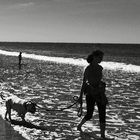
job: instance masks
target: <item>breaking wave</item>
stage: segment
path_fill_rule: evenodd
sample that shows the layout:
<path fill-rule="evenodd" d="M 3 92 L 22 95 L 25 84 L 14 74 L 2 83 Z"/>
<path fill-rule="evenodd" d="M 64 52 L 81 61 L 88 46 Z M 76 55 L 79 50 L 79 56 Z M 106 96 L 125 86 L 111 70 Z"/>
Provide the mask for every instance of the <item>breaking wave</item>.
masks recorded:
<path fill-rule="evenodd" d="M 60 63 L 69 64 L 81 66 L 85 66 L 84 67 L 88 65 L 85 59 L 80 58 L 78 59 L 71 58 L 57 57 L 47 56 L 32 54 L 22 53 L 22 56 L 26 58 L 34 59 L 39 60 L 48 61 L 56 63 Z M 112 62 L 108 61 L 108 62 L 103 61 L 101 64 L 105 69 L 114 70 L 120 70 L 128 72 L 140 72 L 140 66 L 131 64 L 122 63 L 116 62 Z M 0 50 L 0 54 L 12 56 L 18 56 L 19 54 L 19 52 L 12 52 L 8 51 Z"/>

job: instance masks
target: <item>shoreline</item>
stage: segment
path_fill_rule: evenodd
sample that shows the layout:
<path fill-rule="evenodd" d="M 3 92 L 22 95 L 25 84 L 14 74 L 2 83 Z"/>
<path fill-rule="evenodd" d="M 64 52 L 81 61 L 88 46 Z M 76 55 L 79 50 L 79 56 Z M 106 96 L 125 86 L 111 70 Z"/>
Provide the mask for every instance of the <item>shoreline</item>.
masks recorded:
<path fill-rule="evenodd" d="M 54 63 L 65 64 L 85 67 L 87 64 L 86 60 L 82 58 L 65 57 L 63 56 L 64 57 L 60 56 L 62 57 L 54 56 L 47 56 L 25 53 L 23 53 L 22 56 L 25 61 L 30 59 L 34 61 L 38 60 L 37 61 L 39 62 L 40 61 Z M 124 62 L 103 61 L 101 64 L 105 69 L 110 70 L 121 70 L 125 72 L 140 72 L 140 66 L 138 65 L 123 63 Z M 16 62 L 18 66 L 18 54 L 20 53 L 16 52 L 12 52 L 8 51 L 0 50 L 0 57 L 2 61 L 3 59 L 1 55 L 6 58 L 5 60 L 4 58 L 4 61 L 8 58 L 5 57 L 8 57 L 12 59 L 15 59 L 14 63 Z M 2 62 L 4 63 L 6 62 Z"/>
<path fill-rule="evenodd" d="M 98 49 L 102 50 L 104 53 L 104 61 L 110 61 L 122 63 L 138 65 L 140 64 L 140 47 L 136 45 L 132 45 L 131 47 L 130 43 L 128 49 L 127 46 L 123 45 L 118 46 L 112 45 L 110 43 L 109 47 L 106 43 L 106 45 L 101 44 L 103 45 L 96 44 L 88 46 L 87 44 L 87 46 L 83 44 L 80 45 L 76 44 L 59 44 L 55 43 L 49 44 L 45 43 L 40 44 L 36 43 L 11 43 L 1 44 L 0 42 L 0 50 L 8 51 L 13 52 L 19 52 L 31 54 L 47 56 L 59 57 L 70 58 L 74 58 L 78 59 L 79 58 L 86 59 L 87 57 L 93 50 Z"/>

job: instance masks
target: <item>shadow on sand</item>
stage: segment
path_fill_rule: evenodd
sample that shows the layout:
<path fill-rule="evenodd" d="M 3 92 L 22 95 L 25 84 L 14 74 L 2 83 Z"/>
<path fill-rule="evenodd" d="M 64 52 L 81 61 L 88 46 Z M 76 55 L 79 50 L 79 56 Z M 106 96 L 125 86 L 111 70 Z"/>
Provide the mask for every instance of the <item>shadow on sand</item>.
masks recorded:
<path fill-rule="evenodd" d="M 88 139 L 94 138 L 96 140 L 100 139 L 100 137 L 98 137 L 95 133 L 91 132 L 85 132 L 81 131 L 80 134 L 81 138 L 85 139 L 83 138 L 90 138 Z"/>
<path fill-rule="evenodd" d="M 91 140 L 91 139 L 98 140 L 102 140 L 104 139 L 102 138 L 98 136 L 97 136 L 96 132 L 85 132 L 81 131 L 80 134 L 80 135 L 82 139 L 81 140 L 87 139 L 88 140 L 88 139 Z M 114 140 L 114 138 L 105 138 L 104 140 Z"/>
<path fill-rule="evenodd" d="M 23 126 L 29 128 L 33 128 L 43 130 L 48 130 L 48 127 L 46 126 L 41 126 L 30 123 L 32 122 L 23 121 L 15 120 L 11 120 L 11 124 L 16 125 Z"/>
<path fill-rule="evenodd" d="M 11 125 L 0 116 L 0 140 L 26 140 L 22 135 L 15 131 Z"/>

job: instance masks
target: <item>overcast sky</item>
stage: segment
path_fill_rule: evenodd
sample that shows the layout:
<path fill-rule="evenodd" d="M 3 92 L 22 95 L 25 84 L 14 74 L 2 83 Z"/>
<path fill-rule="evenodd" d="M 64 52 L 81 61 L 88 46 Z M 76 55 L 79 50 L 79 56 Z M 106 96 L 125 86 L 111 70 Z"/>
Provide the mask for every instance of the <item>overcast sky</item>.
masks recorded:
<path fill-rule="evenodd" d="M 104 43 L 140 43 L 140 0 L 0 0 L 0 41 L 20 41 L 51 42 L 69 42 Z"/>

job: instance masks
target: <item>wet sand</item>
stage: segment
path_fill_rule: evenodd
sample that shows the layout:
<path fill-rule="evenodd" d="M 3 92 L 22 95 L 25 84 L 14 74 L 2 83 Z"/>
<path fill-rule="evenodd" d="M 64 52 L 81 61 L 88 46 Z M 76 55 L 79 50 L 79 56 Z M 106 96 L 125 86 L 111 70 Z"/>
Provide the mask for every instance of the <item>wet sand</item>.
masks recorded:
<path fill-rule="evenodd" d="M 14 130 L 10 123 L 6 121 L 0 116 L 0 140 L 27 140 L 21 136 L 18 132 Z"/>
<path fill-rule="evenodd" d="M 40 106 L 44 108 L 53 109 L 58 109 L 66 107 L 74 102 L 72 98 L 75 95 L 79 95 L 81 83 L 82 81 L 83 67 L 63 64 L 56 64 L 49 62 L 40 61 L 27 59 L 24 59 L 22 67 L 20 71 L 18 69 L 18 62 L 16 57 L 4 56 L 0 55 L 0 63 L 1 61 L 0 70 L 0 81 L 1 87 L 0 92 L 2 92 L 6 95 L 15 95 L 21 98 L 26 99 L 30 99 L 36 102 Z M 106 133 L 109 135 L 113 135 L 116 139 L 114 140 L 140 140 L 140 130 L 140 97 L 139 90 L 140 92 L 139 84 L 140 78 L 139 74 L 135 73 L 130 73 L 119 71 L 105 70 L 105 80 L 107 84 L 107 89 L 106 93 L 109 98 L 110 108 L 107 108 L 107 129 Z M 37 112 L 34 114 L 27 114 L 25 119 L 29 122 L 21 126 L 17 125 L 21 123 L 15 112 L 13 112 L 12 116 L 14 120 L 16 120 L 12 126 L 14 134 L 20 132 L 22 136 L 28 140 L 54 140 L 52 139 L 61 140 L 89 140 L 94 139 L 89 136 L 79 132 L 76 128 L 81 119 L 77 115 L 77 107 L 75 106 L 62 112 L 52 112 L 46 111 L 42 109 L 37 109 Z M 95 111 L 92 119 L 85 124 L 82 129 L 91 134 L 95 136 L 100 136 L 99 122 L 98 117 L 98 112 L 96 107 Z M 5 112 L 5 102 L 0 100 L 0 115 L 3 116 Z M 83 116 L 86 111 L 85 102 L 84 100 L 83 109 Z"/>

